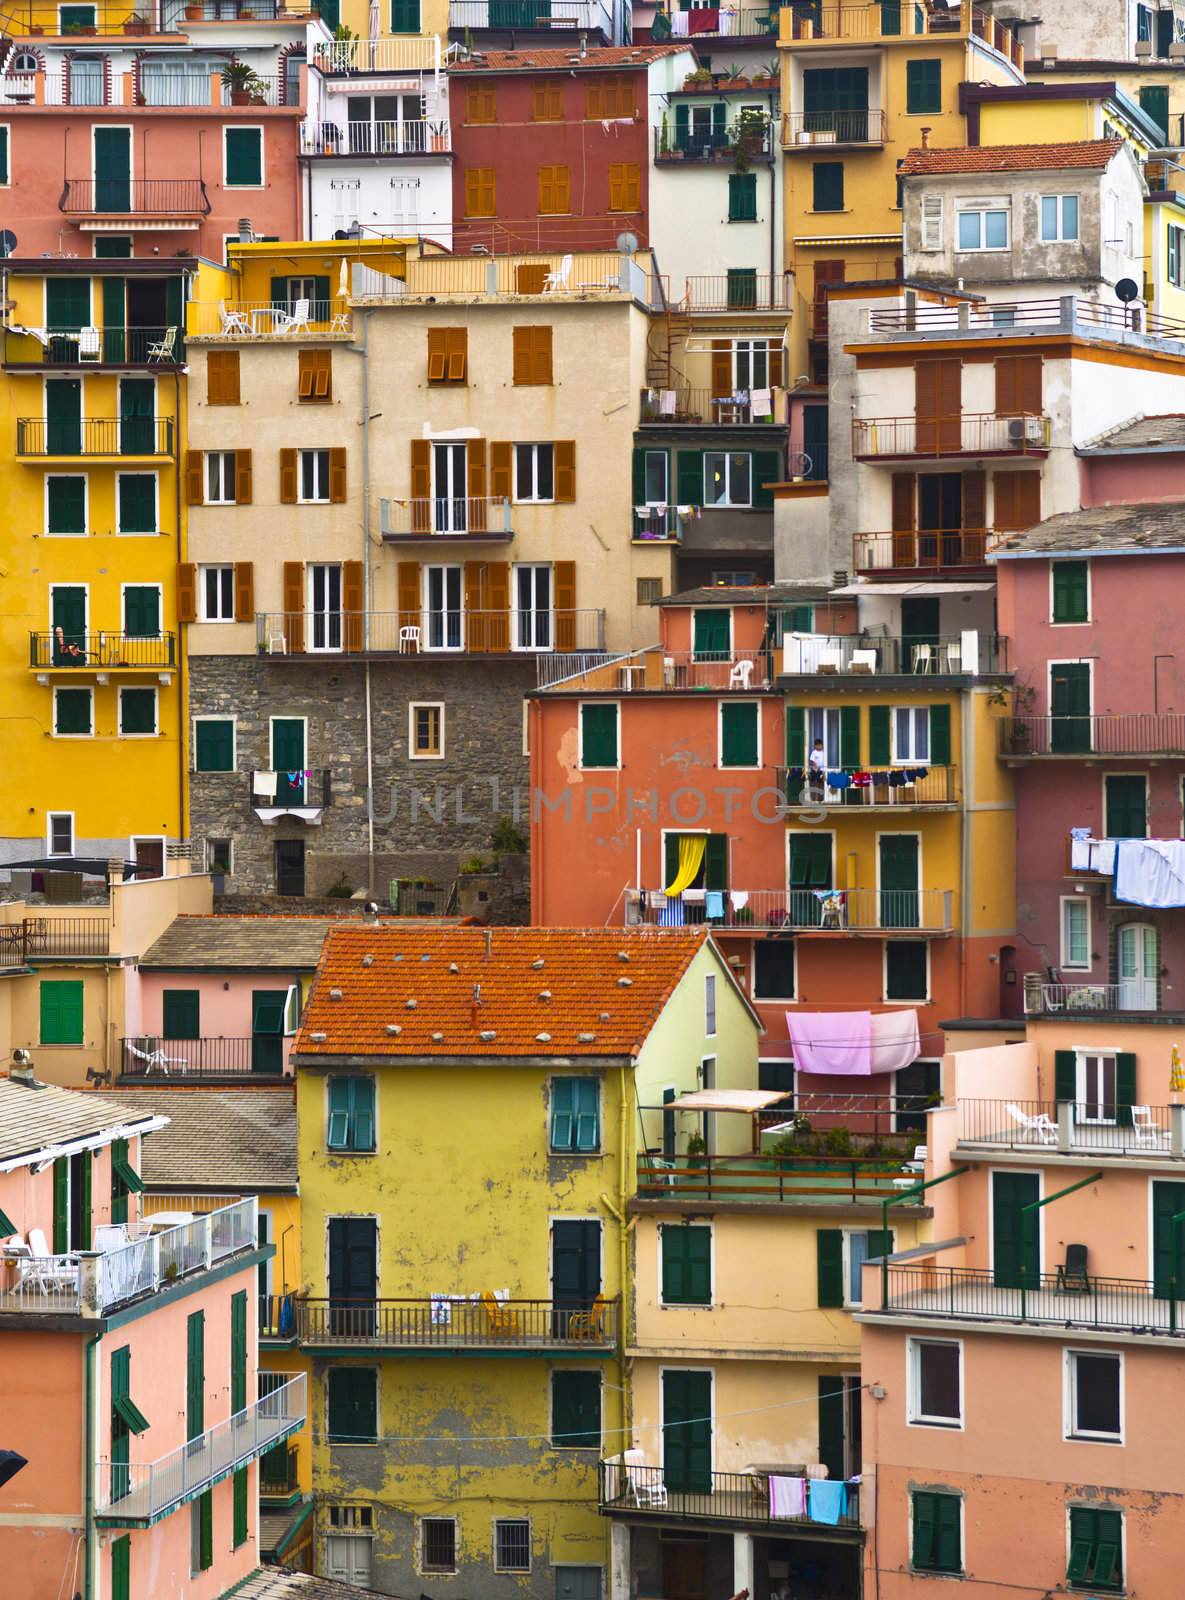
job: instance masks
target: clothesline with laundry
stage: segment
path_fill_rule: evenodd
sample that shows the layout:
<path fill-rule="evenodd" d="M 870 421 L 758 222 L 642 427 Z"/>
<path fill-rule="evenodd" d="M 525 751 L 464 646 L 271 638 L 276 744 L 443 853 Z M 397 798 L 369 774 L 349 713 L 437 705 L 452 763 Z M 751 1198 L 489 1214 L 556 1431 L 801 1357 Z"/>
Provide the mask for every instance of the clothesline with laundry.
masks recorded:
<path fill-rule="evenodd" d="M 861 1480 L 859 1474 L 848 1480 L 771 1474 L 769 1478 L 769 1508 L 771 1520 L 806 1519 L 834 1526 L 846 1515 L 848 1504 L 848 1485 L 858 1486 Z"/>
<path fill-rule="evenodd" d="M 1070 831 L 1071 847 L 1071 870 L 1095 872 L 1112 877 L 1115 900 L 1154 909 L 1185 907 L 1185 839 L 1094 838 L 1089 829 L 1073 827 Z"/>

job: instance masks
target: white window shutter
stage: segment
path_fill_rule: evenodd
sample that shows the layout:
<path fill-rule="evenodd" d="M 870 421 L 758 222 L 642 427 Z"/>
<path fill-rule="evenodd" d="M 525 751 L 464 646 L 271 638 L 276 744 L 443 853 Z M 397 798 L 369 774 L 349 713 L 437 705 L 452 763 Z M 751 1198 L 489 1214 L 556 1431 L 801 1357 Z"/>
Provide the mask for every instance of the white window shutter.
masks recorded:
<path fill-rule="evenodd" d="M 922 227 L 921 250 L 926 251 L 940 251 L 943 247 L 943 203 L 941 195 L 929 194 L 922 197 Z"/>

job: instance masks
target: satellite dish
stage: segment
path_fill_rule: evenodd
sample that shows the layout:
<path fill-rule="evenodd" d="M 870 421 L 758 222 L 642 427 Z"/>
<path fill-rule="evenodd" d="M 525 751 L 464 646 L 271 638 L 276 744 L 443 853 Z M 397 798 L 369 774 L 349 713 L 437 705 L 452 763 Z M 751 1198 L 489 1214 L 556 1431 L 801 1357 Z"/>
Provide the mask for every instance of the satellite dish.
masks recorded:
<path fill-rule="evenodd" d="M 10 229 L 5 229 L 0 232 L 0 257 L 11 257 L 15 252 L 18 243 L 17 236 Z"/>
<path fill-rule="evenodd" d="M 619 253 L 632 255 L 639 249 L 639 242 L 637 236 L 631 232 L 624 232 L 617 237 L 616 246 Z"/>
<path fill-rule="evenodd" d="M 1132 278 L 1122 278 L 1115 284 L 1114 291 L 1119 301 L 1125 305 L 1138 299 L 1140 294 L 1139 286 Z"/>

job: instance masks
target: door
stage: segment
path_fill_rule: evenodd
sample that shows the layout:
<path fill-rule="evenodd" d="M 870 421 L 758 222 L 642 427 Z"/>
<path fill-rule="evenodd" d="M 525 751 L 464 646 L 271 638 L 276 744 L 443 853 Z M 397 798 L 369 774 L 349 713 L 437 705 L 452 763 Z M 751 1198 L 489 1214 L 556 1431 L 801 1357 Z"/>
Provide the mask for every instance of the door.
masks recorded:
<path fill-rule="evenodd" d="M 187 1321 L 187 1428 L 186 1437 L 188 1441 L 199 1440 L 204 1431 L 204 1391 L 205 1319 L 203 1310 L 190 1314 Z"/>
<path fill-rule="evenodd" d="M 305 841 L 298 839 L 282 839 L 274 842 L 276 894 L 288 897 L 303 897 L 305 893 Z"/>
<path fill-rule="evenodd" d="M 281 806 L 304 806 L 307 799 L 305 724 L 303 718 L 274 718 L 271 723 L 271 765 L 277 776 L 276 791 L 276 805 Z"/>
<path fill-rule="evenodd" d="M 901 604 L 901 670 L 907 672 L 915 670 L 915 646 L 922 644 L 931 646 L 935 656 L 940 634 L 940 600 L 936 597 L 914 597 L 902 597 Z M 922 562 L 930 559 L 926 552 L 926 540 L 919 534 L 919 555 Z"/>
<path fill-rule="evenodd" d="M 373 1540 L 370 1536 L 358 1535 L 333 1534 L 326 1537 L 326 1576 L 341 1582 L 369 1590 L 372 1582 L 372 1556 Z"/>
<path fill-rule="evenodd" d="M 554 1220 L 551 1229 L 552 1272 L 552 1296 L 557 1337 L 566 1335 L 567 1319 L 572 1313 L 588 1312 L 601 1289 L 601 1225 L 596 1220 Z"/>
<path fill-rule="evenodd" d="M 251 1071 L 280 1076 L 283 1064 L 283 1021 L 286 991 L 252 991 L 252 1004 Z"/>
<path fill-rule="evenodd" d="M 1090 719 L 1091 683 L 1089 663 L 1060 663 L 1050 666 L 1051 684 L 1050 699 L 1051 709 L 1050 748 L 1055 753 L 1086 753 L 1091 749 L 1091 723 Z"/>
<path fill-rule="evenodd" d="M 861 1474 L 861 1382 L 858 1374 L 838 1374 L 818 1378 L 818 1460 L 829 1468 L 829 1478 L 846 1480 Z"/>
<path fill-rule="evenodd" d="M 107 128 L 96 126 L 93 131 L 94 151 L 95 205 L 99 212 L 128 212 L 131 208 L 131 129 L 124 127 Z"/>
<path fill-rule="evenodd" d="M 86 627 L 87 592 L 85 587 L 72 585 L 56 585 L 52 592 L 51 610 L 53 635 L 53 660 L 55 665 L 66 665 L 84 662 L 87 644 Z M 73 649 L 81 652 L 81 656 L 73 656 L 67 652 Z"/>
<path fill-rule="evenodd" d="M 963 479 L 960 473 L 935 473 L 918 476 L 918 560 L 921 565 L 950 567 L 959 564 L 963 513 Z"/>
<path fill-rule="evenodd" d="M 79 455 L 82 447 L 82 387 L 80 379 L 55 379 L 45 384 L 46 428 L 46 448 L 49 455 Z"/>
<path fill-rule="evenodd" d="M 1185 1211 L 1185 1183 L 1155 1180 L 1152 1184 L 1152 1260 L 1154 1295 L 1159 1298 L 1168 1297 L 1185 1298 L 1185 1220 L 1174 1227 L 1171 1218 Z"/>
<path fill-rule="evenodd" d="M 828 407 L 824 405 L 808 405 L 803 407 L 803 476 L 808 480 L 826 482 L 828 477 L 828 456 L 829 440 Z"/>
<path fill-rule="evenodd" d="M 460 566 L 430 566 L 425 570 L 427 648 L 442 650 L 461 650 L 463 643 L 462 614 L 463 570 Z"/>
<path fill-rule="evenodd" d="M 92 1201 L 91 1182 L 92 1178 L 91 1155 L 89 1150 L 75 1153 L 70 1157 L 69 1186 L 69 1249 L 74 1250 L 89 1250 L 91 1246 L 91 1213 Z"/>
<path fill-rule="evenodd" d="M 69 104 L 73 106 L 102 106 L 105 102 L 105 78 L 103 61 L 99 57 L 75 55 L 71 60 L 67 87 Z"/>
<path fill-rule="evenodd" d="M 879 925 L 884 928 L 916 928 L 921 926 L 920 911 L 920 841 L 918 835 L 882 835 L 879 841 Z"/>
<path fill-rule="evenodd" d="M 308 648 L 312 651 L 340 651 L 342 647 L 342 570 L 340 565 L 317 563 L 309 566 L 309 594 L 310 628 Z"/>
<path fill-rule="evenodd" d="M 330 1331 L 336 1335 L 365 1336 L 374 1332 L 377 1291 L 377 1220 L 372 1217 L 333 1217 L 328 1223 Z"/>
<path fill-rule="evenodd" d="M 132 859 L 136 866 L 135 879 L 137 881 L 163 877 L 165 872 L 165 842 L 158 838 L 143 838 L 133 837 L 131 841 Z"/>
<path fill-rule="evenodd" d="M 434 515 L 433 532 L 464 533 L 468 527 L 467 472 L 467 446 L 463 443 L 433 445 L 433 479 Z"/>
<path fill-rule="evenodd" d="M 1119 984 L 1119 1009 L 1124 1010 L 1155 1011 L 1157 1006 L 1158 954 L 1158 941 L 1157 930 L 1152 924 L 1126 924 L 1119 929 L 1117 945 L 1117 960 Z"/>
<path fill-rule="evenodd" d="M 520 649 L 550 649 L 552 641 L 552 625 L 551 568 L 547 566 L 520 566 L 515 569 L 516 647 Z"/>
<path fill-rule="evenodd" d="M 658 1543 L 661 1557 L 662 1593 L 669 1600 L 705 1600 L 708 1593 L 708 1577 L 704 1543 L 691 1540 L 665 1537 Z"/>
<path fill-rule="evenodd" d="M 915 370 L 915 405 L 916 449 L 920 454 L 933 455 L 953 454 L 961 448 L 961 360 L 954 359 L 918 360 Z"/>
<path fill-rule="evenodd" d="M 155 379 L 123 379 L 120 384 L 120 430 L 119 447 L 120 453 L 145 455 L 154 453 Z"/>
<path fill-rule="evenodd" d="M 994 1285 L 1001 1288 L 1039 1287 L 1040 1265 L 1039 1230 L 1039 1212 L 1032 1211 L 1022 1215 L 1022 1208 L 1040 1199 L 1040 1177 L 1036 1173 L 994 1172 L 992 1176 L 992 1260 Z"/>
<path fill-rule="evenodd" d="M 832 836 L 827 834 L 796 833 L 790 834 L 789 879 L 789 921 L 792 926 L 801 927 L 820 926 L 822 918 L 820 892 L 832 889 Z"/>
<path fill-rule="evenodd" d="M 712 1489 L 713 1438 L 712 1433 L 712 1372 L 698 1370 L 668 1369 L 662 1372 L 662 1426 L 663 1480 L 668 1492 L 691 1494 L 708 1494 Z"/>
<path fill-rule="evenodd" d="M 1114 1124 L 1117 1116 L 1117 1059 L 1113 1053 L 1080 1052 L 1077 1057 L 1077 1073 L 1075 1121 L 1079 1123 Z"/>
<path fill-rule="evenodd" d="M 918 1060 L 896 1072 L 893 1085 L 894 1109 L 894 1130 L 900 1133 L 914 1133 L 925 1136 L 927 1125 L 926 1111 L 928 1106 L 939 1104 L 941 1097 L 941 1063 L 933 1060 Z"/>

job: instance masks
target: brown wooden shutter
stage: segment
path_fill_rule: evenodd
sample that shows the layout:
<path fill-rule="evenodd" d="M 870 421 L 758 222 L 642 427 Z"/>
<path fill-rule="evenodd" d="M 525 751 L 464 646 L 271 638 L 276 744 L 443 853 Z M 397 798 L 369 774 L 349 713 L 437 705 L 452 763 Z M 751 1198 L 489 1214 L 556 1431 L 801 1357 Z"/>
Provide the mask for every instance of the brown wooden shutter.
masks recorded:
<path fill-rule="evenodd" d="M 305 647 L 304 638 L 304 564 L 300 562 L 283 562 L 283 603 L 286 641 L 288 653 L 302 653 Z M 296 456 L 294 452 L 281 452 L 282 456 L 286 454 Z"/>
<path fill-rule="evenodd" d="M 1043 360 L 1039 355 L 1000 356 L 995 362 L 995 410 L 997 416 L 1038 415 L 1043 411 Z"/>
<path fill-rule="evenodd" d="M 464 328 L 445 329 L 447 358 L 446 376 L 448 382 L 463 383 L 467 382 L 467 338 L 468 330 Z"/>
<path fill-rule="evenodd" d="M 511 500 L 513 493 L 513 445 L 509 442 L 490 442 L 489 451 L 490 472 L 489 470 L 490 496 L 492 500 Z"/>
<path fill-rule="evenodd" d="M 986 542 L 984 531 L 986 524 L 986 474 L 980 470 L 965 472 L 962 477 L 962 501 L 960 547 L 958 559 L 961 564 L 978 564 L 984 560 Z"/>
<path fill-rule="evenodd" d="M 299 367 L 298 398 L 308 401 L 325 401 L 331 399 L 331 351 L 310 349 L 299 351 Z"/>
<path fill-rule="evenodd" d="M 530 327 L 512 327 L 512 380 L 515 385 L 523 385 L 531 383 L 531 368 Z"/>
<path fill-rule="evenodd" d="M 185 491 L 186 503 L 190 505 L 199 505 L 204 502 L 203 465 L 203 455 L 201 451 L 191 449 L 186 451 L 185 470 Z"/>
<path fill-rule="evenodd" d="M 771 388 L 782 388 L 782 372 L 783 348 L 780 342 L 771 341 L 768 350 L 769 383 Z"/>
<path fill-rule="evenodd" d="M 238 405 L 240 401 L 240 374 L 239 351 L 209 351 L 207 358 L 207 405 Z"/>
<path fill-rule="evenodd" d="M 463 594 L 465 613 L 465 638 L 467 647 L 470 651 L 483 652 L 488 648 L 487 599 L 484 581 L 486 564 L 479 562 L 465 562 L 463 572 Z"/>
<path fill-rule="evenodd" d="M 431 442 L 424 439 L 413 439 L 410 446 L 411 454 L 411 529 L 415 532 L 430 532 L 432 525 L 431 478 Z"/>
<path fill-rule="evenodd" d="M 284 504 L 297 504 L 298 479 L 297 460 L 298 452 L 294 449 L 281 449 L 279 453 L 280 461 L 280 502 Z"/>
<path fill-rule="evenodd" d="M 254 618 L 253 562 L 234 562 L 234 620 L 241 623 L 252 622 Z"/>
<path fill-rule="evenodd" d="M 179 623 L 191 623 L 197 621 L 197 566 L 192 563 L 183 563 L 178 565 L 177 588 L 177 614 Z"/>
<path fill-rule="evenodd" d="M 825 259 L 814 262 L 813 299 L 810 338 L 826 338 L 828 331 L 828 286 L 833 283 L 841 283 L 845 280 L 846 264 L 842 259 Z"/>
<path fill-rule="evenodd" d="M 252 504 L 253 482 L 252 453 L 250 449 L 244 450 L 240 449 L 235 451 L 235 498 L 238 505 Z"/>
<path fill-rule="evenodd" d="M 556 441 L 554 445 L 554 502 L 559 503 L 573 503 L 576 498 L 576 478 L 575 441 Z"/>
<path fill-rule="evenodd" d="M 467 489 L 469 500 L 467 527 L 472 531 L 484 531 L 487 526 L 487 514 L 486 497 L 487 487 L 486 464 L 486 443 L 484 439 L 474 439 L 467 442 Z"/>
<path fill-rule="evenodd" d="M 446 330 L 441 328 L 428 328 L 427 333 L 427 378 L 429 383 L 439 383 L 445 380 L 447 363 Z"/>
<path fill-rule="evenodd" d="M 556 610 L 556 648 L 562 651 L 573 651 L 576 647 L 576 565 L 574 561 L 558 561 L 553 564 L 554 602 Z"/>
<path fill-rule="evenodd" d="M 732 346 L 730 340 L 713 340 L 711 359 L 711 392 L 713 398 L 722 398 L 731 395 L 733 391 L 732 372 Z"/>
<path fill-rule="evenodd" d="M 419 562 L 398 562 L 397 567 L 397 584 L 399 619 L 400 627 L 421 626 L 421 579 Z"/>
<path fill-rule="evenodd" d="M 937 455 L 955 453 L 961 447 L 961 361 L 957 358 L 918 360 L 915 367 L 915 414 L 916 448 L 921 453 Z"/>
<path fill-rule="evenodd" d="M 992 524 L 995 531 L 1004 532 L 1026 529 L 1041 520 L 1040 472 L 1027 471 L 998 471 L 993 476 L 993 513 Z"/>
<path fill-rule="evenodd" d="M 892 565 L 897 566 L 913 565 L 915 545 L 914 535 L 915 523 L 915 488 L 916 474 L 909 472 L 897 472 L 892 474 L 891 481 Z"/>
<path fill-rule="evenodd" d="M 342 566 L 343 639 L 345 651 L 356 653 L 362 650 L 363 636 L 363 583 L 364 575 L 362 561 L 345 561 Z"/>
<path fill-rule="evenodd" d="M 549 324 L 533 328 L 533 376 L 532 381 L 539 385 L 550 385 L 553 381 L 553 329 Z"/>
<path fill-rule="evenodd" d="M 488 563 L 487 572 L 488 614 L 487 621 L 487 650 L 503 653 L 510 649 L 510 564 L 504 560 Z"/>
<path fill-rule="evenodd" d="M 331 503 L 344 503 L 347 498 L 347 452 L 345 447 L 335 447 L 330 449 L 330 467 L 329 478 Z"/>

